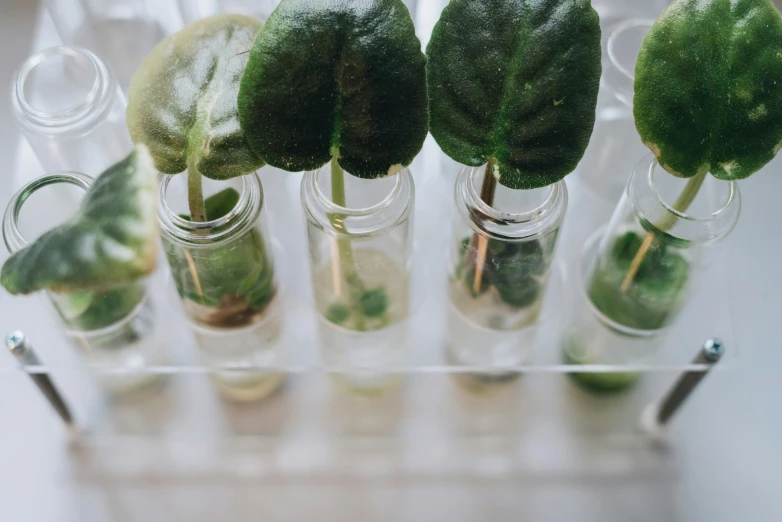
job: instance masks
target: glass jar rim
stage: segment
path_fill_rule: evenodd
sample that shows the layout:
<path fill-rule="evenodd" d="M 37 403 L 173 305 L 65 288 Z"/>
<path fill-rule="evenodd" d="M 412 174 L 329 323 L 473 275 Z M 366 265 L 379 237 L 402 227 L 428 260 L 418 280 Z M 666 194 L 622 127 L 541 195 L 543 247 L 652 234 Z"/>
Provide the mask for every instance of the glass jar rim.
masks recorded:
<path fill-rule="evenodd" d="M 455 195 L 457 207 L 474 231 L 504 240 L 524 240 L 547 232 L 560 225 L 567 207 L 568 194 L 564 179 L 534 190 L 548 190 L 545 199 L 534 208 L 527 211 L 515 213 L 500 211 L 482 200 L 474 182 L 476 176 L 485 170 L 485 165 L 481 167 L 465 166 L 460 172 L 455 185 Z"/>
<path fill-rule="evenodd" d="M 466 167 L 471 170 L 467 182 L 467 190 L 474 205 L 478 207 L 481 212 L 493 220 L 509 224 L 523 224 L 534 220 L 550 211 L 555 205 L 562 189 L 561 186 L 562 180 L 537 189 L 548 189 L 548 193 L 545 199 L 536 207 L 530 210 L 517 213 L 501 211 L 486 203 L 481 197 L 473 182 L 473 180 L 476 174 L 486 169 L 486 163 L 482 166 L 478 167 Z"/>
<path fill-rule="evenodd" d="M 235 233 L 236 229 L 253 223 L 255 219 L 254 215 L 247 219 L 248 211 L 251 207 L 254 199 L 259 199 L 258 212 L 262 209 L 264 196 L 262 186 L 257 174 L 253 172 L 238 177 L 242 183 L 239 200 L 229 212 L 219 218 L 202 222 L 195 222 L 182 218 L 170 208 L 166 197 L 169 185 L 175 176 L 187 175 L 186 173 L 162 175 L 158 189 L 158 218 L 162 230 L 178 239 L 189 243 L 212 242 L 231 234 Z M 256 183 L 250 184 L 251 175 Z"/>
<path fill-rule="evenodd" d="M 739 197 L 737 184 L 734 180 L 728 181 L 728 195 L 726 199 L 718 209 L 704 216 L 694 216 L 678 210 L 672 207 L 661 195 L 654 181 L 659 166 L 664 172 L 664 174 L 673 176 L 660 165 L 656 158 L 654 158 L 646 176 L 646 183 L 654 196 L 658 202 L 665 210 L 681 220 L 696 223 L 708 223 L 713 222 L 721 218 L 728 213 Z M 650 154 L 647 158 L 654 155 Z M 710 175 L 710 172 L 705 175 Z"/>
<path fill-rule="evenodd" d="M 392 204 L 394 200 L 401 190 L 403 181 L 401 175 L 407 167 L 392 175 L 395 179 L 394 185 L 386 196 L 380 201 L 368 207 L 358 208 L 350 208 L 339 205 L 335 203 L 323 193 L 318 182 L 319 177 L 325 170 L 329 164 L 325 164 L 319 168 L 313 171 L 313 175 L 310 178 L 313 189 L 316 196 L 324 207 L 326 207 L 328 213 L 339 214 L 348 217 L 364 217 L 375 213 Z M 345 171 L 346 175 L 353 175 Z"/>
<path fill-rule="evenodd" d="M 642 18 L 632 18 L 623 21 L 614 27 L 609 34 L 606 46 L 609 59 L 612 65 L 624 76 L 630 80 L 634 80 L 635 76 L 634 70 L 628 70 L 617 57 L 615 48 L 617 39 L 623 32 L 633 28 L 642 27 L 646 27 L 650 28 L 654 25 L 654 20 Z"/>
<path fill-rule="evenodd" d="M 18 226 L 18 222 L 21 210 L 26 200 L 36 192 L 44 187 L 61 183 L 73 185 L 88 190 L 93 181 L 92 177 L 76 172 L 63 171 L 58 173 L 42 176 L 30 181 L 14 194 L 9 202 L 3 217 L 3 237 L 7 250 L 12 254 L 28 245 L 28 241 L 23 237 Z"/>
<path fill-rule="evenodd" d="M 55 46 L 46 49 L 29 57 L 23 64 L 17 73 L 14 85 L 13 101 L 15 110 L 18 116 L 23 115 L 22 122 L 46 128 L 50 130 L 82 124 L 82 120 L 91 114 L 94 108 L 109 92 L 111 77 L 107 67 L 99 57 L 90 51 L 81 47 Z M 25 84 L 33 70 L 49 59 L 56 56 L 66 56 L 84 59 L 91 66 L 94 73 L 94 78 L 89 91 L 83 100 L 74 106 L 58 112 L 49 112 L 38 109 L 31 104 L 25 93 Z"/>

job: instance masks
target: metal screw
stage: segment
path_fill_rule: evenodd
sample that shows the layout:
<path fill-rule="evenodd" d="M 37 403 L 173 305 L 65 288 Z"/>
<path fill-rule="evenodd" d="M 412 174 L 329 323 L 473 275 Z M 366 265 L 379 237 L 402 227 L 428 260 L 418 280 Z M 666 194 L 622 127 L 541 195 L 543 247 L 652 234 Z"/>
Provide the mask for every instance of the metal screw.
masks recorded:
<path fill-rule="evenodd" d="M 716 362 L 720 359 L 724 352 L 724 346 L 721 340 L 714 338 L 710 338 L 704 343 L 703 348 L 703 354 L 706 359 L 710 362 Z"/>
<path fill-rule="evenodd" d="M 15 355 L 19 355 L 25 351 L 26 338 L 23 332 L 18 330 L 14 331 L 7 335 L 6 340 L 6 345 L 11 352 Z"/>

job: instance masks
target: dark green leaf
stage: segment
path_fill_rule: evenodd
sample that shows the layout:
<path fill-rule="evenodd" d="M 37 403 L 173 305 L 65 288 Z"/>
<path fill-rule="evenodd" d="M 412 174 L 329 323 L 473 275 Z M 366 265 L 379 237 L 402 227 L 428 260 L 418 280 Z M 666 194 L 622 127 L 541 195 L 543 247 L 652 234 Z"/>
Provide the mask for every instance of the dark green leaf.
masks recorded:
<path fill-rule="evenodd" d="M 554 183 L 573 171 L 583 155 L 593 128 L 601 64 L 599 17 L 587 0 L 452 0 L 443 11 L 427 48 L 428 62 L 427 71 L 431 113 L 431 132 L 444 152 L 458 162 L 472 166 L 480 166 L 493 159 L 499 167 L 500 183 L 511 188 L 536 188 Z"/>
<path fill-rule="evenodd" d="M 239 193 L 234 189 L 229 187 L 207 198 L 204 203 L 206 214 L 208 220 L 215 220 L 224 216 L 234 209 L 240 198 Z M 190 216 L 182 213 L 181 218 L 189 220 Z"/>
<path fill-rule="evenodd" d="M 57 308 L 63 316 L 70 329 L 86 331 L 99 329 L 108 327 L 130 314 L 144 298 L 144 289 L 141 283 L 135 281 L 130 283 L 115 286 L 105 291 L 96 291 L 88 290 L 56 295 L 55 300 Z"/>
<path fill-rule="evenodd" d="M 249 233 L 240 238 L 235 239 L 227 249 L 190 249 L 188 253 L 190 261 L 185 258 L 184 251 L 179 249 L 168 250 L 169 265 L 179 267 L 189 267 L 191 262 L 194 270 L 198 277 L 198 286 L 193 280 L 191 270 L 178 270 L 173 275 L 180 294 L 197 303 L 214 307 L 228 297 L 241 298 L 251 309 L 260 309 L 274 297 L 276 291 L 273 278 L 274 272 L 272 261 L 266 250 L 266 242 L 258 229 L 252 229 Z"/>
<path fill-rule="evenodd" d="M 129 92 L 127 122 L 133 141 L 148 145 L 159 171 L 173 175 L 192 167 L 211 179 L 226 179 L 252 172 L 263 166 L 263 162 L 249 147 L 239 124 L 237 101 L 240 81 L 250 48 L 263 23 L 259 20 L 239 15 L 219 15 L 195 22 L 160 43 L 146 59 L 134 75 Z"/>
<path fill-rule="evenodd" d="M 420 150 L 427 133 L 428 117 L 424 58 L 408 10 L 400 0 L 368 0 L 347 2 L 343 0 L 283 0 L 270 17 L 252 49 L 239 92 L 239 108 L 242 126 L 253 149 L 269 164 L 290 171 L 313 170 L 323 165 L 335 154 L 342 168 L 356 176 L 370 178 L 392 174 L 409 164 Z"/>
<path fill-rule="evenodd" d="M 64 224 L 43 234 L 32 244 L 12 255 L 3 265 L 0 282 L 12 294 L 24 294 L 44 289 L 61 292 L 103 288 L 129 281 L 150 273 L 155 268 L 157 248 L 157 174 L 146 147 L 139 145 L 127 158 L 111 167 L 94 181 L 86 193 L 76 216 Z"/>
<path fill-rule="evenodd" d="M 377 317 L 385 313 L 388 306 L 388 297 L 384 287 L 379 287 L 367 291 L 360 297 L 359 302 L 361 309 L 365 316 L 370 317 Z"/>
<path fill-rule="evenodd" d="M 350 317 L 351 313 L 349 308 L 343 304 L 337 303 L 330 306 L 327 310 L 325 314 L 326 319 L 331 322 L 335 324 L 342 324 Z"/>
<path fill-rule="evenodd" d="M 754 173 L 774 157 L 782 144 L 782 17 L 768 0 L 678 0 L 666 9 L 645 38 L 636 66 L 634 112 L 637 129 L 644 142 L 656 155 L 661 166 L 679 177 L 692 177 L 699 173 L 710 172 L 719 179 L 732 180 L 744 178 Z"/>
<path fill-rule="evenodd" d="M 627 327 L 645 330 L 652 330 L 664 327 L 671 321 L 680 308 L 689 274 L 689 262 L 658 238 L 652 242 L 634 278 L 633 283 L 627 291 L 622 291 L 621 286 L 626 274 L 643 242 L 642 237 L 630 230 L 615 240 L 607 260 L 596 268 L 590 280 L 589 297 L 597 308 L 609 318 Z"/>

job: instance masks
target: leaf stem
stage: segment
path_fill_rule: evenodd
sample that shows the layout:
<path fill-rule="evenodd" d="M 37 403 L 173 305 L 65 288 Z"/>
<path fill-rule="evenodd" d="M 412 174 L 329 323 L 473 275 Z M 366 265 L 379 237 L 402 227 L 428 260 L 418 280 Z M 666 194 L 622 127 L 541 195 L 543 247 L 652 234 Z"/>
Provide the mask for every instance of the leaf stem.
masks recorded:
<path fill-rule="evenodd" d="M 201 175 L 197 168 L 196 164 L 195 157 L 191 156 L 187 161 L 188 171 L 188 201 L 190 212 L 190 221 L 197 222 L 205 222 L 207 219 L 204 201 Z"/>
<path fill-rule="evenodd" d="M 672 206 L 673 209 L 679 212 L 685 212 L 693 202 L 704 182 L 707 172 L 704 171 L 689 179 L 681 193 Z M 627 292 L 635 277 L 645 257 L 655 238 L 655 232 L 649 231 L 643 241 L 638 251 L 633 259 L 626 275 L 620 287 L 621 292 Z M 661 232 L 666 232 L 675 225 L 677 219 L 675 215 L 668 214 L 654 227 Z"/>
<path fill-rule="evenodd" d="M 332 278 L 335 294 L 339 297 L 343 297 L 346 293 L 342 285 L 347 285 L 347 296 L 352 305 L 364 293 L 364 286 L 358 275 L 358 271 L 356 267 L 350 238 L 342 235 L 347 233 L 344 214 L 332 213 L 329 218 L 335 230 L 340 234 L 334 240 L 334 248 L 332 248 Z M 331 161 L 331 194 L 332 202 L 341 207 L 346 207 L 346 201 L 344 177 L 344 172 L 338 162 L 338 155 L 334 154 Z"/>
<path fill-rule="evenodd" d="M 475 267 L 473 283 L 473 294 L 478 295 L 480 291 L 488 246 L 488 241 L 487 237 L 477 233 L 474 233 L 471 239 L 468 253 L 475 251 Z M 481 188 L 480 197 L 487 205 L 493 206 L 497 183 L 497 179 L 494 175 L 493 170 L 496 163 L 495 159 L 490 158 L 485 170 Z"/>

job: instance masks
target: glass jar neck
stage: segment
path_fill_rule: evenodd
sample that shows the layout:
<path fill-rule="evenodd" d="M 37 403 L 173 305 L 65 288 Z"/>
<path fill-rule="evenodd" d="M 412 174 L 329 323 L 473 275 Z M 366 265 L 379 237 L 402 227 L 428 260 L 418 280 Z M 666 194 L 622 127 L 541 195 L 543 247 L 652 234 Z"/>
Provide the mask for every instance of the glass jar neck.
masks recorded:
<path fill-rule="evenodd" d="M 693 243 L 704 244 L 720 240 L 729 234 L 736 224 L 740 213 L 741 203 L 740 193 L 736 182 L 719 180 L 708 174 L 699 182 L 696 178 L 678 178 L 661 168 L 652 153 L 640 161 L 633 173 L 628 186 L 626 195 L 632 204 L 634 212 L 644 227 L 667 235 L 672 238 Z"/>
<path fill-rule="evenodd" d="M 632 107 L 633 103 L 635 64 L 644 38 L 651 28 L 655 20 L 650 19 L 634 18 L 619 23 L 609 30 L 608 37 L 604 39 L 603 60 L 603 73 L 601 77 L 601 84 L 626 107 Z"/>
<path fill-rule="evenodd" d="M 74 185 L 86 191 L 94 180 L 90 177 L 79 173 L 64 172 L 40 177 L 26 184 L 13 196 L 9 202 L 3 217 L 3 237 L 7 250 L 12 254 L 28 245 L 28 240 L 23 235 L 20 229 L 20 218 L 23 207 L 29 198 L 36 192 L 45 187 L 58 184 Z"/>
<path fill-rule="evenodd" d="M 93 53 L 83 48 L 59 46 L 49 48 L 28 58 L 17 73 L 12 88 L 12 103 L 15 115 L 21 126 L 27 131 L 45 135 L 55 135 L 64 133 L 87 132 L 102 120 L 111 108 L 114 98 L 122 96 L 115 79 L 105 64 Z"/>
<path fill-rule="evenodd" d="M 256 222 L 262 210 L 264 202 L 264 195 L 262 185 L 257 173 L 252 173 L 232 179 L 240 182 L 239 193 L 239 198 L 233 209 L 219 218 L 202 222 L 191 221 L 177 214 L 171 207 L 169 190 L 174 179 L 185 180 L 187 173 L 172 175 L 164 175 L 159 185 L 158 214 L 158 219 L 161 229 L 161 233 L 171 240 L 187 245 L 212 244 L 219 241 L 223 241 L 242 234 Z"/>
<path fill-rule="evenodd" d="M 497 184 L 491 205 L 481 198 L 481 189 L 486 171 L 486 166 L 478 167 L 465 167 L 461 170 L 456 182 L 455 195 L 458 210 L 463 214 L 469 224 L 476 232 L 499 239 L 524 239 L 544 234 L 559 227 L 564 217 L 567 205 L 567 190 L 564 180 L 541 188 L 526 190 L 511 189 Z"/>
<path fill-rule="evenodd" d="M 349 236 L 362 236 L 376 233 L 393 226 L 408 217 L 413 208 L 414 194 L 414 183 L 410 171 L 406 168 L 391 176 L 373 179 L 359 178 L 341 170 L 333 173 L 331 164 L 327 164 L 317 170 L 306 172 L 302 181 L 301 191 L 303 203 L 309 219 L 317 223 L 325 229 L 337 234 Z"/>

